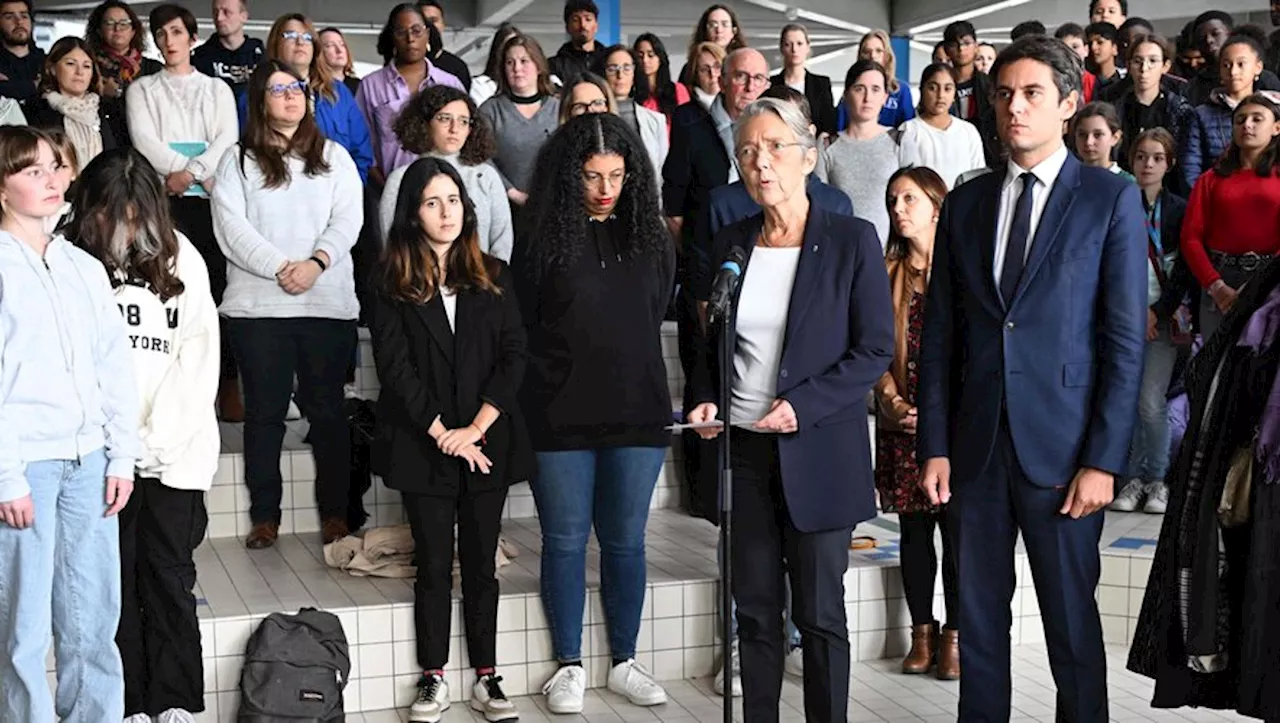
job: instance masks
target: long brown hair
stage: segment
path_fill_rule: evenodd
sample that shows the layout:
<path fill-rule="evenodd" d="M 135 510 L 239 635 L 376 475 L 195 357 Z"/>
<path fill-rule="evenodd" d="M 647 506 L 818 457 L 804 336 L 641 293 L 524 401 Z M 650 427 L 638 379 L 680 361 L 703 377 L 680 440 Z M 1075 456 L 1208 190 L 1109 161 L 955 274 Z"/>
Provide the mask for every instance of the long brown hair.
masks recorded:
<path fill-rule="evenodd" d="M 409 303 L 424 304 L 436 295 L 440 278 L 447 278 L 449 287 L 454 291 L 477 290 L 497 294 L 503 293 L 495 281 L 500 271 L 497 260 L 484 254 L 479 247 L 476 213 L 459 173 L 449 162 L 431 156 L 414 161 L 406 170 L 398 193 L 395 211 L 380 264 L 379 277 L 381 291 L 389 298 Z M 446 261 L 447 275 L 442 272 L 422 226 L 419 215 L 424 190 L 434 178 L 441 175 L 449 177 L 457 186 L 463 209 L 463 220 L 461 233 L 449 250 Z"/>
<path fill-rule="evenodd" d="M 62 230 L 66 238 L 96 258 L 106 267 L 114 288 L 127 283 L 143 285 L 164 301 L 179 295 L 186 289 L 175 271 L 179 245 L 166 194 L 156 170 L 139 151 L 131 148 L 117 148 L 100 154 L 85 167 L 73 188 L 71 217 Z"/>
<path fill-rule="evenodd" d="M 508 53 L 514 48 L 523 47 L 538 69 L 537 88 L 538 94 L 547 97 L 555 96 L 555 88 L 551 81 L 549 64 L 540 43 L 534 37 L 518 32 L 509 37 L 503 44 L 500 57 L 500 72 L 498 77 L 493 79 L 497 82 L 499 94 L 511 95 L 511 89 L 505 71 L 505 65 Z"/>
<path fill-rule="evenodd" d="M 101 77 L 95 54 L 88 44 L 82 39 L 72 36 L 67 36 L 56 41 L 50 49 L 44 64 L 39 83 L 39 90 L 41 94 L 53 91 L 61 93 L 54 69 L 68 54 L 76 49 L 80 49 L 88 56 L 93 68 L 90 82 L 87 91 L 97 94 L 101 94 Z"/>
<path fill-rule="evenodd" d="M 269 59 L 280 60 L 280 47 L 283 41 L 282 34 L 287 23 L 295 21 L 303 25 L 304 31 L 312 36 L 313 54 L 309 69 L 309 91 L 323 96 L 331 102 L 337 102 L 337 93 L 333 86 L 334 77 L 323 57 L 318 34 L 312 22 L 302 13 L 289 13 L 278 17 L 270 29 L 265 48 L 265 57 Z"/>
<path fill-rule="evenodd" d="M 289 155 L 303 158 L 305 175 L 312 177 L 329 172 L 330 167 L 324 158 L 326 139 L 317 126 L 309 103 L 307 103 L 304 115 L 292 138 L 287 138 L 271 126 L 266 112 L 267 92 L 270 77 L 278 71 L 306 84 L 305 80 L 290 66 L 277 60 L 263 60 L 253 72 L 248 89 L 248 121 L 241 139 L 240 166 L 243 175 L 246 159 L 251 155 L 264 175 L 266 188 L 275 188 L 288 184 L 291 176 L 287 161 Z"/>
<path fill-rule="evenodd" d="M 946 184 L 943 180 L 933 169 L 923 166 L 907 166 L 896 171 L 890 178 L 886 186 L 885 202 L 891 216 L 892 210 L 888 193 L 896 181 L 905 178 L 919 187 L 934 207 L 934 212 L 938 213 L 948 192 Z M 885 250 L 886 258 L 904 260 L 910 257 L 910 243 L 895 231 L 891 223 Z"/>

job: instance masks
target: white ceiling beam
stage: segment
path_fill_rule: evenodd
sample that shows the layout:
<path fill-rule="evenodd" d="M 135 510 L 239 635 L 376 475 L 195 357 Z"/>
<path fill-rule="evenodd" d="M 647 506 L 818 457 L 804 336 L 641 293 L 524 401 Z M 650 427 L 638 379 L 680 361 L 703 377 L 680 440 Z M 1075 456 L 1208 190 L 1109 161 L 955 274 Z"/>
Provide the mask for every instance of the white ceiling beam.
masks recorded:
<path fill-rule="evenodd" d="M 524 10 L 532 4 L 534 0 L 477 0 L 476 5 L 476 25 L 480 27 L 494 27 L 509 20 L 515 15 Z"/>
<path fill-rule="evenodd" d="M 804 20 L 854 32 L 864 34 L 870 32 L 871 28 L 826 14 L 806 10 L 774 0 L 745 0 L 745 3 L 783 14 L 789 20 Z"/>
<path fill-rule="evenodd" d="M 910 28 L 909 34 L 913 36 L 933 30 L 944 27 L 953 22 L 968 20 L 1026 4 L 1032 0 L 1003 0 L 995 3 L 956 14 Z"/>

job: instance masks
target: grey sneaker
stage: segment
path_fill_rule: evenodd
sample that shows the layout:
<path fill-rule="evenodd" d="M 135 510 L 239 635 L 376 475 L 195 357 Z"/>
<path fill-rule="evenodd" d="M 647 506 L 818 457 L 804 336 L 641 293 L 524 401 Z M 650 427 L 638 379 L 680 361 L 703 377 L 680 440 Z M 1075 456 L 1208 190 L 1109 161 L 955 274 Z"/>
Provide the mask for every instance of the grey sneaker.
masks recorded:
<path fill-rule="evenodd" d="M 1146 500 L 1143 511 L 1148 514 L 1164 514 L 1167 509 L 1169 490 L 1167 484 L 1162 481 L 1158 481 L 1148 484 L 1145 489 Z"/>
<path fill-rule="evenodd" d="M 736 638 L 732 643 L 730 660 L 728 666 L 721 662 L 714 679 L 713 689 L 717 695 L 723 695 L 726 687 L 725 681 L 727 676 L 731 682 L 732 697 L 739 697 L 743 695 L 742 688 L 740 658 L 738 642 Z"/>
<path fill-rule="evenodd" d="M 1141 479 L 1135 478 L 1129 481 L 1108 507 L 1109 511 L 1122 512 L 1134 512 L 1142 504 L 1145 493 L 1145 485 Z"/>

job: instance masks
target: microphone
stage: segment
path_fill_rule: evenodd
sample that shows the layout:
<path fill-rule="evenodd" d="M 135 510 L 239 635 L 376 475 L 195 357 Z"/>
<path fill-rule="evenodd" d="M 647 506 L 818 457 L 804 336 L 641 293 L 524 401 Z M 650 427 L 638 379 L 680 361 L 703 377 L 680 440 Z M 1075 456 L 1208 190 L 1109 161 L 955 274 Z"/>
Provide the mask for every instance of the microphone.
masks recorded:
<path fill-rule="evenodd" d="M 708 323 L 713 324 L 718 322 L 726 317 L 731 306 L 733 298 L 741 278 L 746 258 L 746 254 L 741 247 L 735 246 L 728 251 L 714 279 L 708 305 Z"/>

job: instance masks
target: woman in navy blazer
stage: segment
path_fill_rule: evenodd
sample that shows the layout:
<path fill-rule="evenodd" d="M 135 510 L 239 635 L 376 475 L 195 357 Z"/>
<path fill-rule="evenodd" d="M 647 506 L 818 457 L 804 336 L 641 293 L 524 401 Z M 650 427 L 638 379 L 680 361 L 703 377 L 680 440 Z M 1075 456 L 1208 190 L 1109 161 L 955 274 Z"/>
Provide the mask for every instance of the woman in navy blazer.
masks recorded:
<path fill-rule="evenodd" d="M 764 213 L 725 228 L 715 239 L 715 259 L 737 246 L 747 258 L 727 331 L 734 354 L 734 370 L 721 370 L 712 351 L 719 344 L 713 333 L 695 370 L 691 423 L 718 419 L 716 384 L 721 373 L 733 373 L 729 415 L 735 485 L 733 507 L 738 525 L 752 534 L 734 539 L 731 561 L 739 634 L 746 723 L 776 723 L 784 661 L 783 638 L 784 574 L 789 574 L 795 623 L 802 634 L 806 720 L 845 722 L 850 660 L 842 587 L 852 527 L 876 515 L 865 396 L 888 367 L 894 350 L 893 314 L 883 256 L 874 228 L 867 221 L 828 213 L 806 197 L 806 179 L 817 163 L 816 140 L 802 114 L 790 103 L 763 98 L 746 109 L 735 126 L 736 156 L 745 186 Z M 711 290 L 704 285 L 694 292 L 705 301 Z"/>

